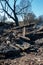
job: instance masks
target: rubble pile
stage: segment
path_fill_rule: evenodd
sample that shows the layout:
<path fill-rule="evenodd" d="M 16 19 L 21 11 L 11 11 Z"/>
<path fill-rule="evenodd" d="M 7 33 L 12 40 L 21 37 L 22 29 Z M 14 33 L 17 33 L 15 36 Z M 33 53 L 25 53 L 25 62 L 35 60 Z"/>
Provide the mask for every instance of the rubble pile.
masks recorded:
<path fill-rule="evenodd" d="M 20 27 L 11 27 L 11 26 L 8 28 L 5 27 L 7 26 L 3 27 L 0 26 L 0 54 L 5 54 L 10 55 L 7 53 L 15 52 L 13 53 L 18 53 L 16 52 L 20 53 L 22 50 L 23 52 L 26 51 L 28 48 L 28 51 L 33 51 L 37 52 L 35 51 L 40 52 L 38 50 L 41 48 L 43 48 L 43 27 L 42 27 L 38 29 L 34 27 L 36 25 L 31 24 L 29 25 L 24 26 Z M 24 38 L 23 36 L 23 32 L 22 34 L 23 30 L 23 27 L 25 27 L 26 30 Z M 3 31 L 3 32 L 2 33 L 2 31 Z"/>

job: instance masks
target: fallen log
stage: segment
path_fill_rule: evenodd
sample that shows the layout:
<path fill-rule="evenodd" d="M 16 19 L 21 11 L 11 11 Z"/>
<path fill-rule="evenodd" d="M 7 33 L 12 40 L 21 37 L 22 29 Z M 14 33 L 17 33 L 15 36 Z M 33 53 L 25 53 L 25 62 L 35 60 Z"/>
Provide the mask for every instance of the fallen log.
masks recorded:
<path fill-rule="evenodd" d="M 43 38 L 43 32 L 38 32 L 34 33 L 26 34 L 25 36 L 30 38 L 31 41 L 34 41 L 38 39 Z"/>
<path fill-rule="evenodd" d="M 13 45 L 11 44 L 10 44 L 11 47 L 16 48 L 16 50 L 20 49 L 23 50 L 25 49 L 18 44 Z"/>
<path fill-rule="evenodd" d="M 39 31 L 43 31 L 43 26 L 41 27 L 36 31 L 38 32 Z"/>
<path fill-rule="evenodd" d="M 40 32 L 40 31 L 35 34 L 43 34 L 43 32 Z"/>
<path fill-rule="evenodd" d="M 14 45 L 10 44 L 11 47 L 16 49 L 17 50 L 22 50 L 23 51 L 29 48 L 30 46 L 30 44 L 28 43 L 23 42 L 25 43 L 21 45 L 20 44 L 16 44 Z"/>
<path fill-rule="evenodd" d="M 20 26 L 14 27 L 13 30 L 21 29 L 25 27 L 28 28 L 28 27 L 32 27 L 36 24 L 33 23 L 31 24 Z"/>
<path fill-rule="evenodd" d="M 22 36 L 20 36 L 18 37 L 26 42 L 29 42 L 30 40 L 30 38 Z"/>

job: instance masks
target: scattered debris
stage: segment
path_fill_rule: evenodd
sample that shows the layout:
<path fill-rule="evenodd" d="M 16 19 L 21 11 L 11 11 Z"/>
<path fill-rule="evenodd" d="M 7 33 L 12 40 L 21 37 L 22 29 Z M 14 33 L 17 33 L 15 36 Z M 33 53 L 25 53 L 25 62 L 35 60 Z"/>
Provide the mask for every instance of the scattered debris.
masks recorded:
<path fill-rule="evenodd" d="M 14 55 L 16 59 L 13 59 L 13 60 L 9 59 L 6 60 L 5 59 L 1 61 L 1 60 L 0 60 L 0 65 L 28 65 L 29 64 L 29 65 L 43 65 L 43 28 L 41 27 L 40 29 L 37 29 L 34 27 L 36 25 L 30 24 L 30 25 L 21 26 L 21 27 L 19 26 L 19 27 L 16 27 L 14 28 L 14 27 L 9 27 L 9 29 L 8 28 L 5 28 L 5 25 L 4 28 L 2 27 L 2 29 L 0 28 L 0 30 L 1 32 L 0 32 L 0 59 L 2 59 L 2 58 L 10 58 L 11 57 L 12 58 L 13 55 L 13 58 L 14 58 Z M 24 54 L 24 56 L 19 58 L 16 58 L 16 57 L 19 57 L 19 54 L 20 56 Z M 2 31 L 4 31 L 2 32 Z M 28 53 L 30 53 L 28 54 Z M 20 54 L 22 54 L 20 55 Z M 1 27 L 1 26 L 0 27 Z M 24 31 L 24 32 L 23 32 Z M 30 54 L 30 55 L 29 55 Z M 32 56 L 33 55 L 33 56 Z"/>

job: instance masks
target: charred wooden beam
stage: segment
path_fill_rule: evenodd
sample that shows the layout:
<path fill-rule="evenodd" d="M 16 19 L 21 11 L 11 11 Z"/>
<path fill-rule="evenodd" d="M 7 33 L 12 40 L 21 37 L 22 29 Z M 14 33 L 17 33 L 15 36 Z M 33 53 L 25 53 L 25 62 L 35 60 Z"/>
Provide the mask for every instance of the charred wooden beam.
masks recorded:
<path fill-rule="evenodd" d="M 33 41 L 34 41 L 38 39 L 43 38 L 43 32 L 38 32 L 34 33 L 26 34 L 25 36 L 30 38 L 32 42 Z"/>

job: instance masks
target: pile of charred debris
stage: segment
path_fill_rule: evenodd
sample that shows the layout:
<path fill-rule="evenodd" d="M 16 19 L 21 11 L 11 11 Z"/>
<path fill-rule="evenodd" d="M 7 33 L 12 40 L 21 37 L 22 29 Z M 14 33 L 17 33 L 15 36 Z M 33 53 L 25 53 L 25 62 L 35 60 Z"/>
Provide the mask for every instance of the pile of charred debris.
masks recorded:
<path fill-rule="evenodd" d="M 43 26 L 39 27 L 41 28 L 36 28 L 36 25 L 35 24 L 31 24 L 22 26 L 14 27 L 14 25 L 4 24 L 5 25 L 0 25 L 0 58 L 3 57 L 1 58 L 5 57 L 3 58 L 7 57 L 17 54 L 19 54 L 21 52 L 28 52 L 26 53 L 30 52 L 34 52 L 39 53 L 37 52 L 41 51 L 43 50 L 39 48 L 43 48 Z"/>

